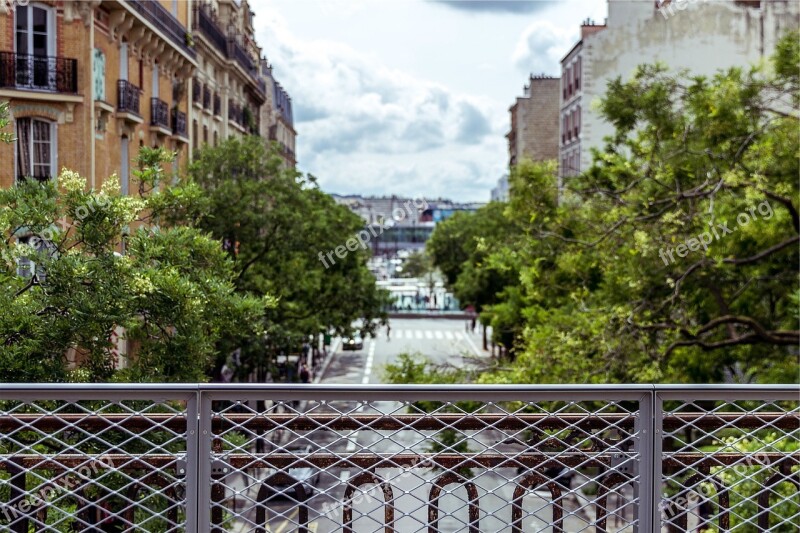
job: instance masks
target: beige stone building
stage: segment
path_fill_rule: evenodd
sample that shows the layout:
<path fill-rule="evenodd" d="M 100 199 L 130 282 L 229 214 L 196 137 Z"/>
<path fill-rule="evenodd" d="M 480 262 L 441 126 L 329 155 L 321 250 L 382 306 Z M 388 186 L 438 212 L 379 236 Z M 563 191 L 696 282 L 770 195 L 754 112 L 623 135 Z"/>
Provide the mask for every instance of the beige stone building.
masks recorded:
<path fill-rule="evenodd" d="M 509 109 L 511 120 L 511 127 L 506 136 L 508 141 L 509 153 L 509 166 L 515 165 L 524 158 L 539 161 L 554 159 L 558 158 L 558 135 L 559 129 L 558 122 L 559 108 L 558 103 L 559 79 L 542 75 L 529 77 L 529 82 L 524 88 L 523 96 L 517 98 L 515 104 Z"/>
<path fill-rule="evenodd" d="M 295 135 L 291 118 L 291 100 L 269 72 L 261 70 L 262 55 L 254 37 L 253 14 L 246 0 L 29 0 L 25 2 L 0 1 L 0 100 L 9 101 L 15 143 L 0 146 L 0 187 L 9 187 L 22 178 L 51 179 L 64 167 L 78 171 L 96 188 L 112 173 L 120 176 L 123 192 L 130 190 L 131 168 L 141 146 L 162 146 L 179 153 L 172 171 L 177 172 L 191 159 L 190 146 L 213 145 L 230 136 L 252 134 L 277 141 L 287 165 L 295 166 Z"/>
<path fill-rule="evenodd" d="M 129 187 L 131 164 L 141 146 L 163 146 L 178 152 L 177 166 L 187 161 L 189 137 L 187 129 L 188 85 L 196 65 L 196 53 L 187 40 L 189 3 L 170 1 L 60 0 L 56 1 L 0 2 L 0 99 L 9 101 L 14 133 L 17 139 L 13 144 L 0 146 L 0 187 L 7 187 L 26 177 L 48 179 L 56 176 L 62 167 L 74 169 L 87 177 L 93 187 L 99 187 L 103 179 L 115 172 L 120 177 L 124 193 Z"/>

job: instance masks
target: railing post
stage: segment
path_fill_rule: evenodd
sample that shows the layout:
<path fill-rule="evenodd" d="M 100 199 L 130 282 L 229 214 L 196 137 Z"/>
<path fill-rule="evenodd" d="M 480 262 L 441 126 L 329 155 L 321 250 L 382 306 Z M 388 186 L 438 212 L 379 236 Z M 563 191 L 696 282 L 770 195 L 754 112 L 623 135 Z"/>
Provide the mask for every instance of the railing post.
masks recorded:
<path fill-rule="evenodd" d="M 655 531 L 653 514 L 656 485 L 654 476 L 656 460 L 654 449 L 656 428 L 655 422 L 654 399 L 654 391 L 649 391 L 642 396 L 639 402 L 639 415 L 636 421 L 635 431 L 638 436 L 637 442 L 639 457 L 638 483 L 634 484 L 635 490 L 634 497 L 638 500 L 638 504 L 635 508 L 637 513 L 637 524 L 634 528 L 634 533 L 650 533 Z"/>
<path fill-rule="evenodd" d="M 186 492 L 185 496 L 186 504 L 186 531 L 201 531 L 200 526 L 203 522 L 202 509 L 199 498 L 199 490 L 200 484 L 199 471 L 200 457 L 199 450 L 200 444 L 198 414 L 198 407 L 200 403 L 200 391 L 196 391 L 194 397 L 187 402 L 186 413 L 186 431 L 185 482 Z"/>
<path fill-rule="evenodd" d="M 198 394 L 199 400 L 198 447 L 197 463 L 198 485 L 196 495 L 198 514 L 197 533 L 211 533 L 211 514 L 210 510 L 211 494 L 211 462 L 212 452 L 211 445 L 212 441 L 211 406 L 211 398 L 201 390 Z"/>

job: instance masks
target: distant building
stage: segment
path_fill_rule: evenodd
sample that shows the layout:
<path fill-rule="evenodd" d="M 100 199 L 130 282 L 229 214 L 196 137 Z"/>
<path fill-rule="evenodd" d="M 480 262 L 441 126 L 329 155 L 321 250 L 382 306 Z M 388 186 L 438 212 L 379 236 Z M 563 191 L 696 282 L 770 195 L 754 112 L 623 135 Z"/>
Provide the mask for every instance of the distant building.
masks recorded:
<path fill-rule="evenodd" d="M 491 190 L 491 201 L 495 201 L 504 202 L 508 201 L 509 197 L 509 179 L 507 174 L 498 179 L 497 186 Z"/>
<path fill-rule="evenodd" d="M 414 251 L 423 249 L 438 222 L 445 220 L 459 211 L 473 211 L 485 204 L 479 203 L 459 203 L 444 199 L 427 201 L 417 198 L 413 199 L 394 195 L 386 197 L 366 197 L 359 195 L 342 195 L 332 194 L 333 198 L 338 204 L 346 206 L 364 220 L 365 226 L 373 237 L 370 238 L 370 247 L 374 255 L 393 255 L 402 250 L 410 250 Z"/>
<path fill-rule="evenodd" d="M 555 160 L 558 156 L 558 146 L 559 82 L 557 78 L 544 75 L 535 76 L 531 75 L 528 83 L 524 88 L 523 93 L 510 108 L 511 127 L 507 135 L 509 155 L 509 166 L 514 166 L 525 157 L 534 161 Z"/>
<path fill-rule="evenodd" d="M 586 20 L 581 27 L 581 40 L 562 58 L 559 174 L 561 179 L 575 175 L 587 169 L 591 163 L 591 148 L 602 148 L 604 137 L 613 134 L 613 126 L 603 120 L 591 104 L 604 95 L 609 81 L 618 77 L 629 79 L 638 65 L 660 61 L 673 70 L 688 69 L 692 74 L 711 75 L 720 70 L 736 66 L 747 67 L 772 54 L 779 38 L 788 30 L 797 29 L 800 12 L 800 3 L 795 0 L 720 0 L 709 2 L 634 0 L 608 0 L 608 18 L 606 24 L 599 25 Z"/>

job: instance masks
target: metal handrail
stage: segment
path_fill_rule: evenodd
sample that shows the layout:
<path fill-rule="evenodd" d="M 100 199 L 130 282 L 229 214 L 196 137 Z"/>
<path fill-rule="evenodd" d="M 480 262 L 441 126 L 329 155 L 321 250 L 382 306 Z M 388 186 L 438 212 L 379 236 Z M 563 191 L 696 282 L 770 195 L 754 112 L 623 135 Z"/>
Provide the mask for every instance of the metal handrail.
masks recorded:
<path fill-rule="evenodd" d="M 140 88 L 126 80 L 118 80 L 117 84 L 118 92 L 118 111 L 133 113 L 139 116 L 140 112 Z"/>
<path fill-rule="evenodd" d="M 59 56 L 47 56 L 20 54 L 7 51 L 0 51 L 0 87 L 66 93 L 78 93 L 78 60 Z"/>

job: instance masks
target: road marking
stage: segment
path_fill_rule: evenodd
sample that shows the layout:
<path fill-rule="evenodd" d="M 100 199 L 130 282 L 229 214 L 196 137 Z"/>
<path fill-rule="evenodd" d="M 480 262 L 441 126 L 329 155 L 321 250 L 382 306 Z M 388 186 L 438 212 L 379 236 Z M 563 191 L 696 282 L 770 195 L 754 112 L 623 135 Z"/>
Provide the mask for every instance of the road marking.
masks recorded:
<path fill-rule="evenodd" d="M 357 442 L 358 432 L 356 432 L 348 442 L 347 446 L 346 447 L 346 453 L 354 453 L 357 447 Z"/>
<path fill-rule="evenodd" d="M 416 337 L 418 339 L 422 339 L 423 337 L 422 331 L 418 330 L 415 331 Z"/>
<path fill-rule="evenodd" d="M 470 346 L 474 352 L 476 356 L 481 356 L 482 354 L 480 350 L 477 347 L 472 340 L 469 335 L 465 335 L 464 337 L 466 341 Z"/>
<path fill-rule="evenodd" d="M 427 330 L 426 329 L 425 334 L 426 338 L 429 339 L 433 339 L 433 334 L 431 331 Z"/>
<path fill-rule="evenodd" d="M 453 334 L 451 331 L 447 331 L 446 330 L 445 335 L 448 340 L 453 340 L 454 338 Z"/>
<path fill-rule="evenodd" d="M 349 480 L 350 474 L 349 470 L 345 470 L 340 473 L 339 479 L 340 478 L 341 483 L 345 483 Z"/>
<path fill-rule="evenodd" d="M 371 373 L 373 368 L 374 358 L 376 343 L 371 340 L 368 352 L 368 355 L 362 380 L 362 384 L 366 384 L 369 383 Z"/>
<path fill-rule="evenodd" d="M 464 337 L 463 333 L 459 332 L 455 332 L 454 335 L 456 340 L 462 340 Z"/>
<path fill-rule="evenodd" d="M 406 339 L 413 339 L 414 335 L 413 336 L 413 331 L 409 330 L 404 330 L 404 335 Z"/>
<path fill-rule="evenodd" d="M 435 335 L 436 339 L 440 339 L 440 340 L 444 338 L 444 336 L 442 332 L 437 330 L 436 332 L 435 330 Z"/>

